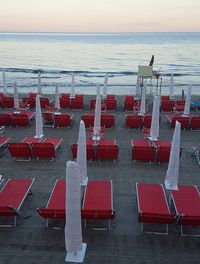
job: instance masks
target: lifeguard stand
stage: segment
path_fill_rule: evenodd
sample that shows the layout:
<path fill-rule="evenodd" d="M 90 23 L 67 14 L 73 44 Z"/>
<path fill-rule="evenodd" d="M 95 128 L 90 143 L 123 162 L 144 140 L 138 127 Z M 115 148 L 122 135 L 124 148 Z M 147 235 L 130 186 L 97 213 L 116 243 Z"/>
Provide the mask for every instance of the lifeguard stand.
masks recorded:
<path fill-rule="evenodd" d="M 158 71 L 153 71 L 153 66 L 140 66 L 139 64 L 138 69 L 138 75 L 140 79 L 140 84 L 143 88 L 143 84 L 144 80 L 150 79 L 151 82 L 152 79 L 156 79 L 157 82 L 156 87 L 156 94 L 158 94 L 158 87 L 160 87 L 159 93 L 161 94 L 162 78 L 161 76 L 160 78 L 160 72 Z M 160 85 L 159 83 L 160 80 Z"/>

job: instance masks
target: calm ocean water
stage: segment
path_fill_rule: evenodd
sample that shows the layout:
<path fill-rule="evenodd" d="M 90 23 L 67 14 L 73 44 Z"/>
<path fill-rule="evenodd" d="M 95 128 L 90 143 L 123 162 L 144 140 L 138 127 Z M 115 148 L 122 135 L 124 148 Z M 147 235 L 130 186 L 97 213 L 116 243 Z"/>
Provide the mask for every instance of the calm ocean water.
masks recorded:
<path fill-rule="evenodd" d="M 200 33 L 135 33 L 113 34 L 73 34 L 11 33 L 0 33 L 0 71 L 4 69 L 6 73 L 9 92 L 13 92 L 13 83 L 16 79 L 20 92 L 36 91 L 37 87 L 37 75 L 40 70 L 42 77 L 42 85 L 44 93 L 53 93 L 57 83 L 61 92 L 66 92 L 70 91 L 71 73 L 75 72 L 76 92 L 81 93 L 94 94 L 96 91 L 94 84 L 98 82 L 103 84 L 105 73 L 109 73 L 108 89 L 108 93 L 125 94 L 130 94 L 135 88 L 138 65 L 148 65 L 150 59 L 153 53 L 155 56 L 154 69 L 160 69 L 163 78 L 162 93 L 164 94 L 168 93 L 170 74 L 174 72 L 175 88 L 175 93 L 180 93 L 191 83 L 193 94 L 200 94 Z M 2 75 L 0 75 L 0 89 L 2 89 Z M 151 89 L 154 89 L 154 82 Z"/>

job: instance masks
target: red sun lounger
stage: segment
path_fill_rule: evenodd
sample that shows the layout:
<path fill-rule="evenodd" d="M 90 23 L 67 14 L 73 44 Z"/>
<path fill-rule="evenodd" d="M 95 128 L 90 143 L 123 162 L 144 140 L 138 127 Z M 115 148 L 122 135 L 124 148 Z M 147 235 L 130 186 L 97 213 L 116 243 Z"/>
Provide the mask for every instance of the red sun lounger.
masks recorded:
<path fill-rule="evenodd" d="M 66 109 L 70 108 L 70 94 L 65 93 L 64 92 L 60 98 L 60 107 L 62 108 L 66 108 Z"/>
<path fill-rule="evenodd" d="M 103 160 L 111 160 L 116 161 L 118 159 L 118 155 L 119 147 L 114 139 L 109 140 L 105 140 L 101 139 L 103 140 L 99 140 L 99 142 L 97 146 L 96 147 L 96 159 L 100 161 Z"/>
<path fill-rule="evenodd" d="M 141 129 L 143 126 L 143 116 L 136 114 L 127 114 L 126 117 L 126 128 L 130 128 Z"/>
<path fill-rule="evenodd" d="M 86 224 L 86 220 L 88 219 L 103 220 L 108 220 L 109 224 L 109 230 L 110 228 L 110 220 L 112 220 L 115 216 L 115 212 L 113 208 L 113 196 L 112 181 L 89 181 L 86 188 L 84 198 L 82 209 L 82 219 L 85 219 L 85 226 Z"/>
<path fill-rule="evenodd" d="M 43 123 L 44 127 L 54 127 L 55 125 L 54 114 L 51 112 L 44 112 L 42 113 Z"/>
<path fill-rule="evenodd" d="M 132 150 L 132 155 L 131 160 L 135 162 L 137 160 L 142 161 L 146 161 L 151 163 L 154 159 L 154 150 L 150 143 L 147 139 L 143 140 L 131 140 Z"/>
<path fill-rule="evenodd" d="M 11 126 L 12 122 L 11 120 L 11 116 L 9 114 L 5 113 L 0 113 L 0 125 L 3 126 Z"/>
<path fill-rule="evenodd" d="M 144 116 L 143 122 L 143 126 L 147 128 L 150 128 L 151 126 L 152 119 L 152 115 L 146 114 Z"/>
<path fill-rule="evenodd" d="M 14 108 L 14 98 L 12 97 L 5 97 L 2 99 L 3 105 L 3 107 L 8 108 Z"/>
<path fill-rule="evenodd" d="M 185 101 L 181 100 L 179 100 L 175 102 L 174 110 L 175 112 L 179 112 L 184 111 L 185 103 Z"/>
<path fill-rule="evenodd" d="M 168 234 L 168 224 L 172 224 L 175 220 L 176 216 L 170 213 L 169 207 L 166 198 L 163 186 L 158 184 L 152 184 L 136 183 L 137 202 L 138 208 L 138 220 L 141 224 L 141 229 L 143 233 L 144 229 L 144 224 L 162 224 L 166 225 L 166 229 L 165 232 L 157 232 L 159 231 L 154 232 L 144 231 L 148 233 L 163 234 Z"/>
<path fill-rule="evenodd" d="M 115 119 L 114 114 L 108 114 L 102 113 L 101 116 L 101 126 L 104 127 L 109 128 L 113 128 L 114 126 Z"/>
<path fill-rule="evenodd" d="M 13 112 L 11 116 L 11 121 L 13 126 L 28 126 L 26 127 L 30 126 L 30 122 L 33 118 L 35 114 L 35 112 L 19 112 L 15 111 L 17 112 Z"/>
<path fill-rule="evenodd" d="M 196 130 L 194 129 L 199 130 L 200 128 L 200 116 L 198 115 L 199 116 L 195 115 L 190 115 L 189 124 L 189 129 L 192 130 Z"/>
<path fill-rule="evenodd" d="M 96 99 L 91 99 L 90 102 L 90 110 L 94 110 L 95 108 L 96 103 Z M 102 102 L 101 100 L 101 111 L 105 111 L 106 109 L 106 105 L 103 100 Z"/>
<path fill-rule="evenodd" d="M 178 191 L 172 191 L 172 198 L 178 218 L 178 224 L 180 224 L 181 228 L 181 236 L 187 236 L 191 235 L 192 236 L 200 236 L 200 235 L 195 235 L 187 233 L 187 234 L 183 232 L 183 226 L 200 226 L 200 195 L 198 190 L 196 186 L 194 185 L 192 186 L 178 186 Z"/>
<path fill-rule="evenodd" d="M 41 139 L 37 138 L 30 138 L 26 137 L 20 142 L 12 142 L 8 143 L 8 148 L 11 155 L 14 159 L 14 160 L 19 161 L 30 161 L 31 158 L 34 158 L 32 150 L 31 143 L 37 143 L 41 141 Z"/>
<path fill-rule="evenodd" d="M 48 158 L 52 160 L 53 161 L 55 159 L 56 155 L 56 151 L 57 149 L 60 145 L 62 141 L 62 138 L 48 138 L 43 141 L 44 142 L 35 143 L 31 143 L 32 151 L 35 158 L 36 156 L 37 160 L 40 158 Z"/>
<path fill-rule="evenodd" d="M 176 122 L 177 121 L 181 123 L 181 129 L 187 129 L 189 126 L 189 118 L 190 120 L 189 116 L 183 116 L 179 114 L 169 114 L 167 115 L 166 116 L 167 122 L 170 123 L 170 128 L 173 128 L 174 130 Z"/>
<path fill-rule="evenodd" d="M 34 181 L 34 179 L 9 179 L 2 189 L 0 193 L 0 216 L 3 217 L 14 217 L 14 227 L 16 224 L 16 217 L 21 214 L 21 210 L 20 212 L 21 206 L 22 206 L 25 199 L 30 192 L 31 187 Z M 1 225 L 4 226 L 12 226 L 10 225 Z"/>
<path fill-rule="evenodd" d="M 55 124 L 54 122 L 55 127 L 68 127 L 68 129 L 71 125 L 71 123 L 73 115 L 71 114 L 66 114 L 54 113 L 54 120 Z"/>
<path fill-rule="evenodd" d="M 116 101 L 114 96 L 110 95 L 111 96 L 108 95 L 104 102 L 105 102 L 106 106 L 106 109 L 109 110 L 116 110 L 117 105 L 117 101 Z"/>
<path fill-rule="evenodd" d="M 84 96 L 82 95 L 75 94 L 75 97 L 73 98 L 71 98 L 70 103 L 70 108 L 73 109 L 83 109 L 84 107 Z"/>
<path fill-rule="evenodd" d="M 155 158 L 156 162 L 161 163 L 168 163 L 169 161 L 170 154 L 171 148 L 171 142 L 163 141 L 153 141 L 152 143 L 155 148 L 156 152 L 156 156 Z"/>
<path fill-rule="evenodd" d="M 28 161 L 33 157 L 32 148 L 31 150 L 31 145 L 28 143 L 21 142 L 17 143 L 13 142 L 9 142 L 11 143 L 8 143 L 8 148 L 11 155 L 14 159 L 14 160 L 19 161 Z"/>
<path fill-rule="evenodd" d="M 64 180 L 59 180 L 61 179 L 57 180 L 52 191 L 46 207 L 44 208 L 37 208 L 37 211 L 41 217 L 45 218 L 47 222 L 46 223 L 48 228 L 48 223 L 49 219 L 64 219 L 65 217 L 65 211 L 66 191 L 66 181 Z"/>
<path fill-rule="evenodd" d="M 127 95 L 125 97 L 124 106 L 124 110 L 129 111 L 135 111 L 133 110 L 137 111 L 138 110 L 140 106 L 139 105 L 139 101 L 135 98 L 133 97 L 135 96 Z"/>
<path fill-rule="evenodd" d="M 161 103 L 160 109 L 162 112 L 166 111 L 167 112 L 173 112 L 174 108 L 174 101 L 170 100 L 165 100 L 161 101 Z"/>
<path fill-rule="evenodd" d="M 87 128 L 95 126 L 94 125 L 94 114 L 92 113 L 85 113 L 87 114 L 83 114 L 81 117 L 82 120 L 84 121 L 86 129 Z"/>

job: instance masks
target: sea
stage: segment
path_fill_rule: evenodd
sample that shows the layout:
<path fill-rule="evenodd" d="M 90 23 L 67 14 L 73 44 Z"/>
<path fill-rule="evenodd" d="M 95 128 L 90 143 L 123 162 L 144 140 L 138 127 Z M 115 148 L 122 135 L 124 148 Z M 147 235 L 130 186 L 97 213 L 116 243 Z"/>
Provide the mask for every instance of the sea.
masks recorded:
<path fill-rule="evenodd" d="M 71 88 L 72 74 L 75 74 L 75 92 L 83 94 L 95 94 L 97 82 L 103 87 L 106 72 L 108 75 L 108 94 L 119 94 L 117 95 L 132 94 L 135 92 L 138 70 L 138 66 L 148 66 L 152 55 L 154 55 L 154 60 L 153 69 L 160 72 L 162 78 L 161 93 L 168 94 L 171 75 L 174 74 L 174 80 L 175 94 L 181 94 L 182 91 L 186 91 L 188 86 L 191 85 L 193 94 L 200 94 L 200 32 L 194 33 L 61 33 L 0 33 L 0 90 L 3 90 L 3 80 L 1 71 L 5 71 L 8 92 L 13 93 L 14 82 L 16 81 L 19 93 L 33 92 L 37 91 L 38 79 L 38 73 L 40 72 L 42 80 L 42 92 L 46 94 L 54 93 L 57 84 L 60 92 L 69 92 Z M 156 88 L 156 80 L 147 81 L 147 85 L 149 93 L 153 93 Z"/>

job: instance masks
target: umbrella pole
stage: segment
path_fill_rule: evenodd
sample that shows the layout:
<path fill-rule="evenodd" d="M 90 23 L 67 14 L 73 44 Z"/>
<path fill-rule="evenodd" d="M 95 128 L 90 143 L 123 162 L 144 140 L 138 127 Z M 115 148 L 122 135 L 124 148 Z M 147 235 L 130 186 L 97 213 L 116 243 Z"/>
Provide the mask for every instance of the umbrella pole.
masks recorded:
<path fill-rule="evenodd" d="M 172 199 L 172 194 L 171 190 L 169 190 L 168 199 L 169 207 L 171 207 Z"/>

